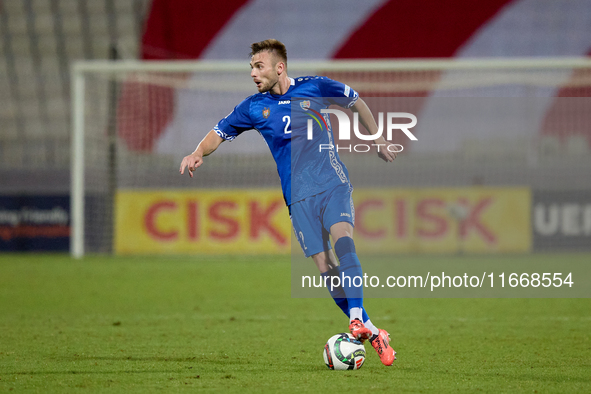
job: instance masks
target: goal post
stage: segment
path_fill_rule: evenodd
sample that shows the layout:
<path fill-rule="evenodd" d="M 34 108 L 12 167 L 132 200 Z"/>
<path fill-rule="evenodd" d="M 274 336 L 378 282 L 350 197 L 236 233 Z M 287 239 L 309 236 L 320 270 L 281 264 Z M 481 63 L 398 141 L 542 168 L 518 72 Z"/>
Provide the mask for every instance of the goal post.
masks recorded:
<path fill-rule="evenodd" d="M 85 222 L 84 213 L 85 206 L 84 201 L 84 178 L 85 166 L 84 157 L 85 151 L 84 147 L 85 141 L 84 135 L 85 129 L 84 125 L 85 89 L 85 83 L 84 74 L 80 69 L 80 63 L 73 65 L 71 76 L 71 100 L 72 104 L 71 115 L 72 132 L 71 139 L 71 178 L 70 182 L 71 226 L 70 252 L 73 257 L 80 258 L 84 255 L 84 226 Z"/>
<path fill-rule="evenodd" d="M 77 259 L 88 253 L 110 253 L 115 233 L 114 220 L 105 220 L 104 212 L 115 212 L 109 190 L 109 176 L 117 179 L 118 188 L 127 189 L 278 187 L 278 180 L 265 145 L 255 133 L 236 144 L 227 144 L 207 161 L 213 164 L 200 169 L 200 179 L 188 185 L 175 174 L 182 157 L 191 152 L 202 137 L 240 101 L 256 91 L 250 77 L 247 61 L 126 61 L 76 61 L 71 68 L 71 255 Z M 350 85 L 364 97 L 420 98 L 422 104 L 430 98 L 495 97 L 549 98 L 556 97 L 591 97 L 591 58 L 480 58 L 475 59 L 290 61 L 288 65 L 289 76 L 325 75 Z M 536 141 L 502 138 L 460 139 L 454 152 L 410 152 L 403 164 L 408 175 L 399 175 L 400 186 L 427 187 L 435 185 L 453 186 L 478 183 L 476 172 L 469 173 L 468 166 L 490 166 L 490 172 L 483 172 L 487 184 L 504 185 L 513 183 L 551 189 L 552 185 L 544 183 L 540 173 L 550 168 L 561 182 L 581 189 L 591 189 L 591 185 L 576 178 L 589 162 L 590 136 L 565 131 L 565 135 L 536 136 Z M 565 153 L 578 152 L 573 160 L 559 160 L 558 154 L 545 163 L 550 167 L 528 170 L 517 176 L 502 166 L 520 155 L 527 156 L 527 161 L 521 165 L 533 167 L 559 151 Z M 116 169 L 109 167 L 109 126 L 116 129 Z M 564 114 L 577 118 L 568 122 L 575 127 L 588 124 L 583 112 L 572 109 Z M 509 142 L 516 157 L 507 158 L 510 153 L 495 154 L 495 145 Z M 433 180 L 431 176 L 433 165 L 446 169 L 446 179 Z M 116 88 L 117 102 L 113 104 L 112 83 Z M 108 114 L 115 104 L 117 109 L 115 117 Z M 569 171 L 575 174 L 565 179 L 561 175 Z M 466 164 L 472 155 L 477 161 Z"/>

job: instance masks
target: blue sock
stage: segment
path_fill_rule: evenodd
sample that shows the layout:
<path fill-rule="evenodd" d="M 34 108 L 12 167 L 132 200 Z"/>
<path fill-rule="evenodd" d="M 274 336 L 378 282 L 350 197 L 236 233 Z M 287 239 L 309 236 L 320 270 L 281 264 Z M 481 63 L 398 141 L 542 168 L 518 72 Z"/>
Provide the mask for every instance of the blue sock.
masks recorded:
<path fill-rule="evenodd" d="M 328 271 L 320 274 L 323 278 L 327 278 L 326 281 L 327 288 L 333 299 L 339 308 L 349 317 L 349 309 L 347 299 L 345 293 L 343 289 L 340 285 L 337 287 L 331 288 L 331 281 L 330 277 L 339 275 L 339 271 L 338 267 L 333 267 Z"/>
<path fill-rule="evenodd" d="M 353 308 L 363 308 L 363 286 L 356 287 L 354 284 L 362 284 L 363 278 L 363 274 L 360 262 L 357 256 L 353 239 L 349 237 L 340 237 L 334 245 L 334 249 L 340 263 L 341 285 L 347 298 L 349 310 Z M 365 313 L 364 318 L 368 315 Z M 354 280 L 355 277 L 359 277 L 358 278 Z"/>
<path fill-rule="evenodd" d="M 369 317 L 366 312 L 365 308 L 364 307 L 362 311 L 363 321 L 364 323 L 369 320 L 370 320 Z"/>

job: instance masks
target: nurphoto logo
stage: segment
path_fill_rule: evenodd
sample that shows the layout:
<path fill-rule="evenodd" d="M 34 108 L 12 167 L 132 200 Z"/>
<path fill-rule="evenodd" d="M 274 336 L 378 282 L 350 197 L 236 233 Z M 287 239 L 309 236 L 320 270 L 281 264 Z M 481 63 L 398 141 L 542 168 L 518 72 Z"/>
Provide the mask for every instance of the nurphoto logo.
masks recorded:
<path fill-rule="evenodd" d="M 307 140 L 313 140 L 313 122 L 315 121 L 320 126 L 320 130 L 327 128 L 327 124 L 324 118 L 321 114 L 335 114 L 339 123 L 339 141 L 346 141 L 351 139 L 351 122 L 347 114 L 343 111 L 336 109 L 321 109 L 320 113 L 313 111 L 317 116 L 307 113 L 312 118 L 307 120 Z M 387 112 L 385 116 L 386 122 L 386 139 L 392 142 L 393 130 L 401 130 L 411 141 L 418 141 L 417 137 L 409 130 L 418 124 L 416 116 L 410 113 L 402 112 Z M 378 129 L 376 133 L 368 135 L 360 132 L 359 127 L 359 117 L 357 112 L 353 112 L 353 132 L 358 139 L 365 141 L 374 141 L 382 136 L 384 132 L 384 112 L 378 112 Z M 385 144 L 360 144 L 341 146 L 338 144 L 319 144 L 319 151 L 326 150 L 344 150 L 357 152 L 361 153 L 370 151 L 372 145 L 378 149 Z M 399 144 L 392 144 L 387 146 L 388 151 L 399 153 L 403 150 L 403 146 Z M 407 119 L 411 122 L 403 123 L 395 123 L 395 119 Z"/>

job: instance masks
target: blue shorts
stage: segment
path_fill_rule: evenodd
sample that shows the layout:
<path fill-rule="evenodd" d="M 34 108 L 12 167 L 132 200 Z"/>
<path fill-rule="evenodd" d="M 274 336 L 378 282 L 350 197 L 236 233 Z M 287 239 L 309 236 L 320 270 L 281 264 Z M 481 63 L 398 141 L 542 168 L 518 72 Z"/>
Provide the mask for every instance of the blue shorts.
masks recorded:
<path fill-rule="evenodd" d="M 355 212 L 352 197 L 352 193 L 353 189 L 349 183 L 346 183 L 329 190 L 294 203 L 290 207 L 290 215 L 295 234 L 306 257 L 331 249 L 330 239 L 329 238 L 331 225 L 341 222 L 346 222 L 354 226 Z"/>

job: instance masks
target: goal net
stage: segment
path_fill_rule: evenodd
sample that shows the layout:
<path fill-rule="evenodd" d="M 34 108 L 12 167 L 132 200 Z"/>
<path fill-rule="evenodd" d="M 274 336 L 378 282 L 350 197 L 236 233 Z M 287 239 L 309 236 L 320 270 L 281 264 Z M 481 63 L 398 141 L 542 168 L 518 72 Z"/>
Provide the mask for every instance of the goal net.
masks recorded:
<path fill-rule="evenodd" d="M 375 112 L 402 108 L 417 115 L 418 144 L 406 144 L 394 171 L 364 176 L 362 165 L 349 169 L 355 187 L 378 187 L 389 184 L 401 188 L 492 187 L 521 186 L 543 193 L 575 191 L 585 193 L 591 190 L 591 125 L 589 112 L 591 96 L 591 59 L 484 59 L 462 60 L 290 62 L 288 72 L 291 77 L 323 75 L 345 83 L 357 91 Z M 198 171 L 198 176 L 190 181 L 177 173 L 181 159 L 193 151 L 200 140 L 244 98 L 256 92 L 247 62 L 127 62 L 84 61 L 76 63 L 72 70 L 72 233 L 71 252 L 78 257 L 86 253 L 116 253 L 117 211 L 116 203 L 121 190 L 183 190 L 194 193 L 223 189 L 278 189 L 279 181 L 273 160 L 261 136 L 254 131 L 246 133 L 234 142 L 223 144 Z M 582 240 L 591 235 L 591 207 L 586 214 L 585 194 L 580 195 L 581 204 L 571 231 Z M 537 219 L 548 233 L 555 222 L 559 232 L 565 217 L 553 213 L 551 201 L 540 197 L 538 202 L 549 209 L 532 218 L 532 227 Z M 163 223 L 163 243 L 173 232 L 169 224 Z M 191 250 L 171 248 L 166 251 L 182 253 Z M 198 229 L 194 227 L 185 231 L 196 236 Z M 453 119 L 470 120 L 457 126 Z M 340 152 L 346 162 L 348 152 Z"/>

